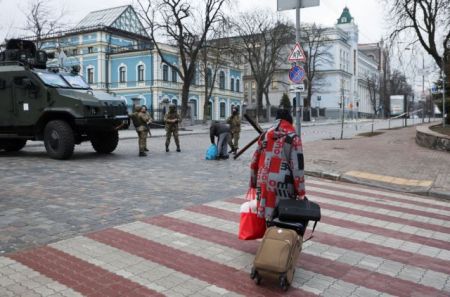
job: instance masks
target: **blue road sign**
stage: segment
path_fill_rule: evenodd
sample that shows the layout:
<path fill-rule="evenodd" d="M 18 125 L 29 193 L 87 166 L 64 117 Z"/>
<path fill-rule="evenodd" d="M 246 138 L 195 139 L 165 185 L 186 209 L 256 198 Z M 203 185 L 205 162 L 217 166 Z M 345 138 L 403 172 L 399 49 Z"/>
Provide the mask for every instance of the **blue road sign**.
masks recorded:
<path fill-rule="evenodd" d="M 289 71 L 289 80 L 295 84 L 299 84 L 304 81 L 305 75 L 305 71 L 302 66 L 294 65 Z"/>

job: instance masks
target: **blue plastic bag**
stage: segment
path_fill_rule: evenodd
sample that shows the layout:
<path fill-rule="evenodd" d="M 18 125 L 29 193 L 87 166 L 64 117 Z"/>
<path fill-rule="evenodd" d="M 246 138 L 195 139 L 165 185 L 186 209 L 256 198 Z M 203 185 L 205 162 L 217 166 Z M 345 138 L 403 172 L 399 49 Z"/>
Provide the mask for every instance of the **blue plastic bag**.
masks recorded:
<path fill-rule="evenodd" d="M 217 146 L 215 144 L 211 144 L 208 148 L 206 152 L 206 156 L 205 159 L 208 160 L 215 160 L 217 156 L 218 152 Z"/>

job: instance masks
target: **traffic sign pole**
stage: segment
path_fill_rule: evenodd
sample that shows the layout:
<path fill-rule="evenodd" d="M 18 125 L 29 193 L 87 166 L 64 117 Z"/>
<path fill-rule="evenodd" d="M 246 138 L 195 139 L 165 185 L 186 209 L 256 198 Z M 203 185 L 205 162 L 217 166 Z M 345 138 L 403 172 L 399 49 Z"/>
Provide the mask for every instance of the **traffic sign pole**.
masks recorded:
<path fill-rule="evenodd" d="M 303 105 L 300 96 L 300 92 L 296 92 L 296 128 L 298 136 L 301 138 L 301 116 Z M 302 0 L 297 0 L 296 15 L 296 43 L 300 42 L 300 9 L 302 2 Z"/>

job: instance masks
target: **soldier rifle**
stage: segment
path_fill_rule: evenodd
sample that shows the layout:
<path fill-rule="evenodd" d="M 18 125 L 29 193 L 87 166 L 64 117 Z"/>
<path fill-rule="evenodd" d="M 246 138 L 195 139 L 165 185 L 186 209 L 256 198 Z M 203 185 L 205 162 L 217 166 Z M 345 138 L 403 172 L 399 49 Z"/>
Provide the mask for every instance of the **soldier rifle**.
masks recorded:
<path fill-rule="evenodd" d="M 234 157 L 235 160 L 241 155 L 249 148 L 255 143 L 257 142 L 261 134 L 265 132 L 264 131 L 248 114 L 244 114 L 244 117 L 252 126 L 260 135 L 259 135 L 245 146 L 240 150 L 238 151 Z"/>

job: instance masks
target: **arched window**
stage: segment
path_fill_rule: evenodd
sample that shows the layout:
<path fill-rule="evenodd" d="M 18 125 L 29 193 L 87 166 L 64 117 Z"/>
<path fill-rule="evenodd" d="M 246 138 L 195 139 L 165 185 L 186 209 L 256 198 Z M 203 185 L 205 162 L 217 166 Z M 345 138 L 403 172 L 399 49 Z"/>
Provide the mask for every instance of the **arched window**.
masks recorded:
<path fill-rule="evenodd" d="M 125 66 L 121 66 L 119 69 L 119 82 L 121 83 L 125 83 L 126 81 L 126 68 Z"/>
<path fill-rule="evenodd" d="M 137 74 L 138 80 L 138 82 L 143 82 L 144 80 L 144 65 L 138 65 L 137 70 L 138 76 Z"/>
<path fill-rule="evenodd" d="M 240 92 L 240 79 L 236 79 L 236 92 Z"/>
<path fill-rule="evenodd" d="M 220 73 L 219 80 L 219 88 L 221 89 L 225 89 L 225 74 L 222 70 Z"/>
<path fill-rule="evenodd" d="M 234 82 L 235 84 L 234 78 L 231 78 L 230 81 L 230 87 L 231 91 L 234 91 L 235 87 L 234 86 Z"/>
<path fill-rule="evenodd" d="M 213 84 L 212 79 L 212 72 L 210 68 L 208 68 L 207 71 L 206 79 L 206 83 L 208 87 L 212 87 Z"/>
<path fill-rule="evenodd" d="M 226 114 L 226 106 L 225 102 L 220 102 L 220 103 L 219 109 L 220 115 L 221 118 L 225 118 Z"/>
<path fill-rule="evenodd" d="M 168 81 L 169 79 L 169 75 L 168 71 L 169 73 L 168 65 L 163 65 L 163 81 Z"/>

